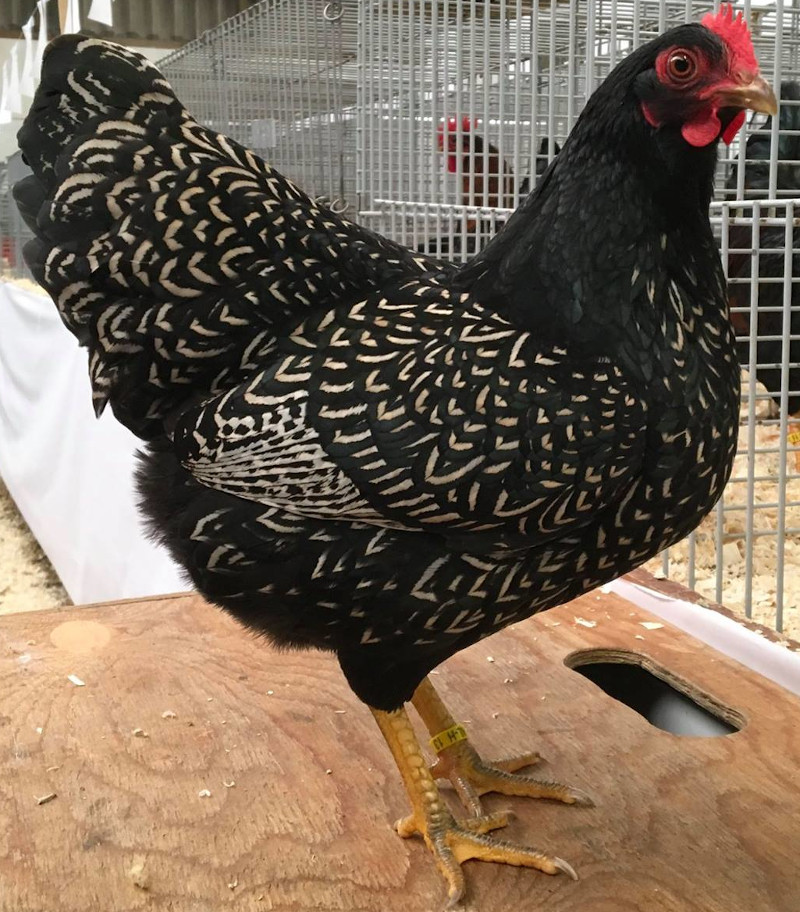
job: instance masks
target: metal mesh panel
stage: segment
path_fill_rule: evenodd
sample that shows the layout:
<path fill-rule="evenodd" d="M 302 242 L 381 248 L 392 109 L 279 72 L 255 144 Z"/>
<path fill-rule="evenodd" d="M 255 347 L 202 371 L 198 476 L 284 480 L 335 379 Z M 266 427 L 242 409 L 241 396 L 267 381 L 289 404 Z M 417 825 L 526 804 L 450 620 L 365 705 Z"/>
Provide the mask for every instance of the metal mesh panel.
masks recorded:
<path fill-rule="evenodd" d="M 363 3 L 361 46 L 363 141 L 359 149 L 361 219 L 404 242 L 463 260 L 480 248 L 518 204 L 569 132 L 590 94 L 623 56 L 672 25 L 701 19 L 709 3 L 686 0 L 565 0 L 539 3 L 528 0 L 419 0 L 405 4 L 382 0 Z M 745 3 L 762 69 L 775 83 L 798 76 L 798 9 L 778 4 L 780 12 Z M 726 190 L 724 179 L 732 172 L 740 147 L 736 145 L 721 155 L 721 197 L 742 198 L 744 190 L 744 164 Z M 776 196 L 777 169 L 770 171 L 770 196 Z M 749 132 L 742 130 L 742 150 Z"/>
<path fill-rule="evenodd" d="M 626 53 L 674 24 L 697 20 L 710 9 L 706 2 L 567 0 L 561 2 L 425 0 L 401 4 L 387 0 L 364 3 L 361 26 L 362 68 L 362 140 L 359 146 L 359 217 L 376 229 L 412 246 L 456 260 L 467 260 L 502 224 L 567 135 L 592 91 Z M 795 307 L 793 290 L 800 280 L 800 259 L 794 260 L 793 207 L 786 199 L 800 196 L 800 85 L 794 94 L 800 44 L 800 10 L 790 3 L 739 3 L 749 21 L 763 72 L 783 94 L 782 118 L 764 131 L 764 116 L 753 117 L 730 148 L 721 146 L 717 203 L 711 214 L 731 277 L 731 295 L 743 363 L 771 389 L 755 384 L 745 389 L 740 446 L 733 478 L 716 514 L 691 538 L 651 566 L 748 615 L 800 636 L 800 587 L 794 589 L 793 568 L 800 559 L 800 455 L 796 455 L 800 427 L 789 415 L 800 409 L 800 296 Z"/>
<path fill-rule="evenodd" d="M 202 123 L 247 144 L 310 193 L 327 198 L 341 212 L 355 203 L 355 181 L 357 0 L 339 3 L 322 0 L 266 0 L 160 61 L 159 66 L 191 113 Z"/>
<path fill-rule="evenodd" d="M 24 223 L 14 203 L 10 188 L 19 180 L 31 172 L 23 162 L 21 153 L 16 153 L 4 162 L 0 162 L 0 277 L 13 278 L 29 277 L 29 273 L 22 258 L 22 249 L 26 241 L 32 237 L 32 233 Z"/>
<path fill-rule="evenodd" d="M 719 232 L 723 262 L 728 273 L 731 308 L 744 375 L 739 446 L 732 476 L 713 516 L 707 518 L 691 537 L 662 556 L 662 570 L 707 596 L 794 637 L 800 637 L 800 590 L 797 578 L 800 553 L 800 418 L 792 417 L 800 411 L 800 233 L 797 220 L 799 199 L 716 202 L 712 207 L 712 221 Z M 774 172 L 774 158 L 765 172 Z"/>
<path fill-rule="evenodd" d="M 8 176 L 8 163 L 3 161 L 0 165 L 0 275 L 10 275 L 14 272 L 16 265 L 16 252 L 14 239 L 12 231 L 11 212 L 13 202 L 11 197 Z"/>

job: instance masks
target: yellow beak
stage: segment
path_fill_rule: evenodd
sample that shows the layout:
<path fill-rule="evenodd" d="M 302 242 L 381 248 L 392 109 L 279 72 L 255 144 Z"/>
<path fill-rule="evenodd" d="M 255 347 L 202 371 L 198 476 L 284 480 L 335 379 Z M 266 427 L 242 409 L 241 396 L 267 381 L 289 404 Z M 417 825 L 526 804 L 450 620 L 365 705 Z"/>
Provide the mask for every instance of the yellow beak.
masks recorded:
<path fill-rule="evenodd" d="M 747 108 L 754 111 L 771 115 L 776 115 L 778 111 L 778 103 L 772 87 L 762 76 L 757 76 L 749 83 L 726 86 L 714 94 L 721 107 Z"/>

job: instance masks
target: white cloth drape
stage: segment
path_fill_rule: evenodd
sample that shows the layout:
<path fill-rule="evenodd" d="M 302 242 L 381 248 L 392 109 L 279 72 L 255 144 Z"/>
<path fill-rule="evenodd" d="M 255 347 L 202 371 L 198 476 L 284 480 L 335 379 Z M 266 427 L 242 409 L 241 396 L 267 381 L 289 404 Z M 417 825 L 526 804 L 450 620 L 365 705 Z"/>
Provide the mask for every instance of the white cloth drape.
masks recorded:
<path fill-rule="evenodd" d="M 0 473 L 23 516 L 49 558 L 74 603 L 83 603 L 181 591 L 189 587 L 165 551 L 148 541 L 136 509 L 132 477 L 138 440 L 115 420 L 109 410 L 99 421 L 93 415 L 87 371 L 87 356 L 61 322 L 49 297 L 0 280 Z"/>

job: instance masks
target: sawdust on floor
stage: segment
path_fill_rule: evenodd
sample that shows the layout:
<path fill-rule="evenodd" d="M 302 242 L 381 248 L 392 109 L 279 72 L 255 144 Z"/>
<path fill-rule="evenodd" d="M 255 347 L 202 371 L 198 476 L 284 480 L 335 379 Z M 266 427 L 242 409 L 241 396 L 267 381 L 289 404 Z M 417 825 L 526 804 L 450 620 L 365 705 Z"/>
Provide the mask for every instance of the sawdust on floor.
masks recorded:
<path fill-rule="evenodd" d="M 722 540 L 718 549 L 718 524 L 716 511 L 712 512 L 696 530 L 694 541 L 695 578 L 690 588 L 744 617 L 749 603 L 752 620 L 777 630 L 778 588 L 782 588 L 782 631 L 789 638 L 800 641 L 800 465 L 800 454 L 787 442 L 783 548 L 778 534 L 779 520 L 780 452 L 781 434 L 774 406 L 761 385 L 756 386 L 759 397 L 755 411 L 753 458 L 748 453 L 749 431 L 747 424 L 747 376 L 745 372 L 743 387 L 743 403 L 738 452 L 730 481 L 725 490 L 723 500 Z M 690 542 L 686 540 L 669 550 L 668 577 L 690 587 Z M 644 568 L 658 576 L 663 576 L 663 563 L 660 557 L 647 562 Z M 717 590 L 718 554 L 722 565 L 721 592 Z M 752 545 L 752 564 L 748 571 L 748 544 Z M 797 428 L 797 422 L 790 422 L 789 433 Z"/>
<path fill-rule="evenodd" d="M 71 602 L 49 561 L 20 514 L 4 483 L 0 479 L 0 614 L 56 607 Z"/>

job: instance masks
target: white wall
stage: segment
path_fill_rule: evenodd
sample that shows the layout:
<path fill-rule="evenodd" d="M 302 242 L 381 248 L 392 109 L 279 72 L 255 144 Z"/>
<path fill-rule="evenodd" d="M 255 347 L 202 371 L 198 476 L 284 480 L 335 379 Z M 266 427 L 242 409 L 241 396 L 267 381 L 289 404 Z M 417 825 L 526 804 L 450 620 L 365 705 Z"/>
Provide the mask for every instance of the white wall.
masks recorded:
<path fill-rule="evenodd" d="M 22 116 L 13 118 L 10 124 L 0 124 L 0 161 L 4 159 L 17 150 L 16 134 L 22 122 Z M 18 59 L 21 67 L 24 56 L 24 40 L 5 39 L 0 38 L 0 70 L 10 56 L 11 49 L 14 45 L 18 45 Z M 143 48 L 134 47 L 130 49 L 138 51 L 154 62 L 172 51 L 161 48 Z M 31 99 L 26 97 L 23 101 L 26 107 L 30 105 Z"/>

